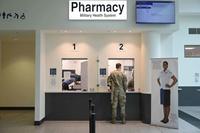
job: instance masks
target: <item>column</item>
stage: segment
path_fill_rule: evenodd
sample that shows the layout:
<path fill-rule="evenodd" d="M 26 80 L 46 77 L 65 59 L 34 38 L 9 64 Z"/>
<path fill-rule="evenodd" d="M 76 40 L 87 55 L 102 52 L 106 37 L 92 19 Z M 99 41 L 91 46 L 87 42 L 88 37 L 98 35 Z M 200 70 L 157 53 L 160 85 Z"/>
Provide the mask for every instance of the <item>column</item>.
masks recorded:
<path fill-rule="evenodd" d="M 35 124 L 37 125 L 41 124 L 42 121 L 45 117 L 45 96 L 46 80 L 45 75 L 46 77 L 46 58 L 44 37 L 43 33 L 40 31 L 36 31 L 35 36 L 36 36 L 35 40 L 36 44 L 36 54 L 35 60 L 36 58 L 35 73 Z"/>
<path fill-rule="evenodd" d="M 144 32 L 143 34 L 142 32 L 142 36 L 141 53 L 141 76 L 142 82 L 141 86 L 142 92 L 151 92 L 150 87 L 151 87 L 150 80 L 150 59 L 153 58 L 159 58 L 161 54 L 160 34 L 161 33 L 153 32 Z"/>

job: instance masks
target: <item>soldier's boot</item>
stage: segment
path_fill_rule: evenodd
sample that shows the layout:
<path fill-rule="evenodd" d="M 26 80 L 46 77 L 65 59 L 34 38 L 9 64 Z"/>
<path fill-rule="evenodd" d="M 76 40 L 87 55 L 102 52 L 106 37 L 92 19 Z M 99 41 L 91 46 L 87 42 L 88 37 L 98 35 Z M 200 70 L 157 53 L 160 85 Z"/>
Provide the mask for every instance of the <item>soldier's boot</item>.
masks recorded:
<path fill-rule="evenodd" d="M 112 118 L 111 122 L 112 124 L 116 124 L 116 119 L 114 118 Z"/>
<path fill-rule="evenodd" d="M 112 118 L 111 123 L 114 124 L 116 123 L 116 114 L 117 116 L 116 108 L 112 108 Z"/>
<path fill-rule="evenodd" d="M 126 124 L 126 122 L 125 115 L 122 115 L 122 124 Z"/>

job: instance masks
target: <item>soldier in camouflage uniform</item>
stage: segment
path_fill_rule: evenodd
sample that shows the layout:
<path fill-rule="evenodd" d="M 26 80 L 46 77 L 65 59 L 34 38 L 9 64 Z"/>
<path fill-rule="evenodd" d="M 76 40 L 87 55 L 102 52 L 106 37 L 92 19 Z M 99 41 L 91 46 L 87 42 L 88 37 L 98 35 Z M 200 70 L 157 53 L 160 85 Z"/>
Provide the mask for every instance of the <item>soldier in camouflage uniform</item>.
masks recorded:
<path fill-rule="evenodd" d="M 121 65 L 122 64 L 118 63 L 117 62 L 116 67 L 117 70 L 116 70 L 112 72 L 111 73 L 107 80 L 107 83 L 110 88 L 111 94 L 112 113 L 112 121 L 111 121 L 113 124 L 116 123 L 117 108 L 118 102 L 119 100 L 119 104 L 121 109 L 121 114 L 122 122 L 124 125 L 126 121 L 125 120 L 125 112 L 126 96 L 127 83 L 127 79 L 126 75 L 124 75 L 121 71 Z"/>

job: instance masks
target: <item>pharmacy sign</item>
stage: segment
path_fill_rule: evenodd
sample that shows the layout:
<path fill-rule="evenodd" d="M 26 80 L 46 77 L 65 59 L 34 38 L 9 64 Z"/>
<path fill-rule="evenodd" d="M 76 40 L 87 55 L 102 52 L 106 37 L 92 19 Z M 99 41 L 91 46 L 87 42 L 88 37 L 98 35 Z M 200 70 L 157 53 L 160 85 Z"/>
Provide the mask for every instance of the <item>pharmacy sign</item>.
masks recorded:
<path fill-rule="evenodd" d="M 69 0 L 69 20 L 127 20 L 127 1 L 125 0 L 120 1 L 108 0 L 86 0 Z"/>

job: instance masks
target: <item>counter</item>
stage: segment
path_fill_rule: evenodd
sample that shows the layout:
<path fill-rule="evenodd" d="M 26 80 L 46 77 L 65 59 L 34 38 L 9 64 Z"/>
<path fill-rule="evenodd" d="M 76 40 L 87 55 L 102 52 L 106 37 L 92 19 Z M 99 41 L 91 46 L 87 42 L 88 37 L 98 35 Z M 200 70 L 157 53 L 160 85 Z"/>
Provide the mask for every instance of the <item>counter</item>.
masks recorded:
<path fill-rule="evenodd" d="M 88 120 L 89 115 L 88 102 L 89 98 L 92 98 L 95 105 L 96 119 L 97 120 L 111 120 L 111 110 L 110 95 L 112 95 L 108 92 L 46 92 L 45 97 L 45 111 L 46 115 L 45 119 L 48 120 Z M 129 120 L 136 120 L 136 121 L 140 120 L 144 122 L 145 123 L 150 123 L 151 119 L 151 95 L 149 94 L 145 94 L 137 92 L 127 92 L 126 115 L 126 119 Z M 120 119 L 119 117 L 116 119 Z M 119 113 L 118 116 L 120 116 Z"/>

